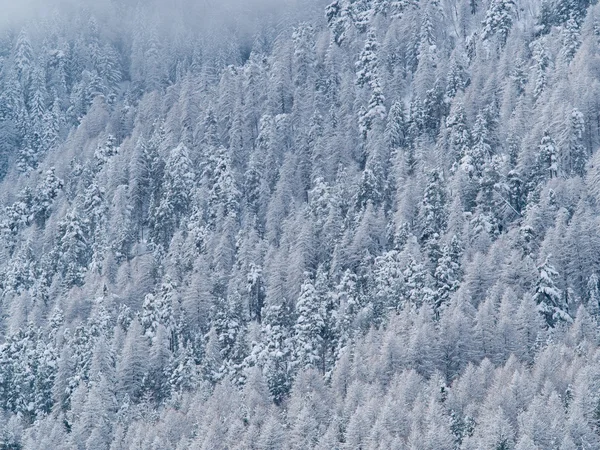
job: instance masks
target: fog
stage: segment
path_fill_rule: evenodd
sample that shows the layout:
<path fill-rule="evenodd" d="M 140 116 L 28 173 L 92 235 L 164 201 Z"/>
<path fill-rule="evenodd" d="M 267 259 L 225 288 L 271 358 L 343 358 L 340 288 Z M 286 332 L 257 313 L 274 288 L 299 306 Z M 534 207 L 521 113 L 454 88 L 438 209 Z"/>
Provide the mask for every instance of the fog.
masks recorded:
<path fill-rule="evenodd" d="M 141 0 L 0 0 L 0 26 L 19 27 L 25 22 L 34 22 L 42 19 L 50 14 L 67 14 L 84 10 L 110 22 L 136 19 L 134 14 L 123 14 L 123 10 L 135 11 L 154 18 L 166 25 L 179 21 L 198 27 L 211 27 L 235 24 L 239 26 L 249 26 L 253 22 L 260 21 L 265 18 L 291 14 L 298 18 L 320 11 L 326 2 L 322 0 Z"/>
<path fill-rule="evenodd" d="M 0 26 L 20 26 L 23 22 L 38 20 L 53 12 L 63 12 L 72 11 L 85 8 L 99 11 L 108 10 L 111 0 L 15 0 L 0 0 L 0 10 L 3 12 L 0 16 Z"/>

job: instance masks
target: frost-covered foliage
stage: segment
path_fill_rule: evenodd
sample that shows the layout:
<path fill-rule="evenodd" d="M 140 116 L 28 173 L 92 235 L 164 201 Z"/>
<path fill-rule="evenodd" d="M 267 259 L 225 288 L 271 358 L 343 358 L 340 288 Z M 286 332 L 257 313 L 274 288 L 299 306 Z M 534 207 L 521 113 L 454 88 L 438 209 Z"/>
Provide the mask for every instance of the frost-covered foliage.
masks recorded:
<path fill-rule="evenodd" d="M 278 1 L 156 2 L 157 10 L 114 0 L 56 10 L 28 23 L 16 19 L 0 29 L 0 449 L 278 449 L 600 449 L 600 64 L 600 6 L 586 0 L 338 0 L 331 2 Z"/>

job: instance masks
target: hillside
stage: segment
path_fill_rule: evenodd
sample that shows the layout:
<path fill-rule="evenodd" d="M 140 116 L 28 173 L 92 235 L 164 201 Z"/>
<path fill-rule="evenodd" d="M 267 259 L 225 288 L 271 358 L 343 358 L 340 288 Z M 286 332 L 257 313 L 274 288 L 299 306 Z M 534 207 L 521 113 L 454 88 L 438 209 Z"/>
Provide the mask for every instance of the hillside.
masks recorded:
<path fill-rule="evenodd" d="M 600 6 L 589 0 L 314 0 L 104 2 L 59 2 L 8 8 L 0 24 L 0 450 L 51 449 L 356 449 L 467 450 L 600 449 Z"/>

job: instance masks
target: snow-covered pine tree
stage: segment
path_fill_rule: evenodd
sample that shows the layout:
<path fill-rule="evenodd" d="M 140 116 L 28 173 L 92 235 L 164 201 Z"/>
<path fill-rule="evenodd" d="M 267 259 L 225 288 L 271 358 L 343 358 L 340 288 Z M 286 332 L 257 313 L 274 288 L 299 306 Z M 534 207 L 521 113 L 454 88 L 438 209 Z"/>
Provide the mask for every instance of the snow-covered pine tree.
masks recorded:
<path fill-rule="evenodd" d="M 568 311 L 568 306 L 565 302 L 563 293 L 560 292 L 556 285 L 557 279 L 559 275 L 549 261 L 550 256 L 547 256 L 544 261 L 538 268 L 539 277 L 535 287 L 535 292 L 533 297 L 538 306 L 538 310 L 545 320 L 548 327 L 552 328 L 561 323 L 569 323 L 573 320 Z"/>

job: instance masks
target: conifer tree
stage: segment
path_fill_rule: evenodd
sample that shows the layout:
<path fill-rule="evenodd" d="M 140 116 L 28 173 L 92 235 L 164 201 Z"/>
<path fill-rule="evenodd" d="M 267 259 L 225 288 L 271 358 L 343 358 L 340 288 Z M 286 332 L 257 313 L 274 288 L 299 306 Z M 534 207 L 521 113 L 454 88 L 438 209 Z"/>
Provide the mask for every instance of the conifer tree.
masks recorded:
<path fill-rule="evenodd" d="M 170 152 L 169 156 L 165 164 L 165 172 L 162 187 L 162 194 L 155 207 L 152 220 L 154 233 L 154 238 L 157 242 L 166 246 L 180 223 L 183 217 L 188 213 L 191 202 L 191 189 L 195 176 L 192 163 L 189 155 L 189 151 L 185 145 L 180 144 Z"/>
<path fill-rule="evenodd" d="M 369 87 L 374 88 L 379 76 L 378 71 L 378 44 L 375 32 L 372 29 L 368 32 L 364 47 L 356 64 L 356 82 L 359 87 L 369 86 Z"/>
<path fill-rule="evenodd" d="M 587 298 L 586 308 L 589 313 L 594 317 L 598 318 L 600 314 L 600 281 L 595 272 L 589 278 L 587 284 L 587 293 L 586 300 Z"/>
<path fill-rule="evenodd" d="M 469 150 L 471 143 L 471 138 L 466 119 L 464 108 L 461 102 L 460 102 L 450 114 L 446 120 L 446 127 L 449 133 L 448 140 L 451 147 L 452 156 L 455 161 L 459 161 Z"/>
<path fill-rule="evenodd" d="M 308 274 L 305 274 L 305 280 L 302 285 L 300 295 L 296 305 L 296 311 L 297 317 L 294 329 L 295 332 L 294 337 L 295 342 L 294 361 L 296 366 L 301 369 L 315 368 L 324 372 L 324 336 L 326 323 L 325 318 L 326 314 L 324 300 L 316 289 L 314 283 Z"/>
<path fill-rule="evenodd" d="M 483 23 L 483 31 L 482 38 L 485 40 L 495 34 L 499 35 L 501 45 L 505 44 L 513 22 L 512 13 L 515 8 L 515 4 L 513 0 L 492 0 Z"/>
<path fill-rule="evenodd" d="M 563 295 L 557 288 L 556 283 L 559 275 L 549 261 L 547 256 L 543 263 L 538 267 L 539 277 L 535 287 L 534 299 L 538 306 L 538 310 L 545 320 L 548 327 L 552 328 L 558 324 L 563 322 L 570 323 L 572 319 L 568 312 L 568 305 L 565 304 Z"/>
<path fill-rule="evenodd" d="M 463 168 L 471 178 L 478 180 L 482 175 L 485 162 L 487 160 L 491 157 L 492 151 L 490 144 L 489 135 L 490 131 L 484 114 L 480 113 L 477 117 L 473 130 L 472 137 L 472 144 L 462 156 L 461 164 Z"/>
<path fill-rule="evenodd" d="M 264 319 L 261 325 L 262 345 L 254 348 L 251 358 L 261 367 L 266 378 L 270 392 L 276 404 L 280 404 L 290 391 L 292 382 L 292 364 L 293 346 L 292 333 L 289 322 L 289 310 L 286 302 L 282 300 L 281 304 L 267 303 Z"/>
<path fill-rule="evenodd" d="M 334 40 L 337 45 L 341 45 L 345 41 L 350 25 L 350 3 L 346 0 L 335 0 L 327 6 L 326 11 L 327 22 L 332 31 Z"/>
<path fill-rule="evenodd" d="M 577 51 L 580 44 L 580 33 L 578 24 L 574 17 L 570 17 L 564 25 L 562 32 L 562 43 L 563 47 L 561 50 L 562 55 L 563 55 L 567 62 L 571 61 Z"/>
<path fill-rule="evenodd" d="M 550 63 L 547 51 L 543 44 L 537 41 L 532 44 L 533 58 L 535 62 L 535 81 L 533 93 L 534 99 L 537 100 L 542 94 L 546 88 L 547 82 L 547 74 L 546 72 Z"/>
<path fill-rule="evenodd" d="M 14 63 L 17 79 L 25 91 L 29 85 L 32 67 L 34 60 L 33 50 L 26 30 L 23 27 L 18 36 L 14 50 Z"/>
<path fill-rule="evenodd" d="M 140 398 L 143 387 L 143 383 L 147 376 L 148 358 L 148 344 L 147 339 L 143 334 L 143 329 L 139 320 L 134 320 L 128 330 L 123 346 L 122 352 L 117 362 L 116 370 L 117 376 L 119 393 L 126 394 L 134 401 Z"/>
<path fill-rule="evenodd" d="M 401 297 L 402 293 L 402 286 L 404 279 L 402 268 L 403 269 L 398 252 L 395 250 L 391 250 L 377 257 L 374 262 L 372 288 L 372 310 L 373 320 L 375 324 L 380 324 L 391 311 L 398 311 L 403 306 Z"/>
<path fill-rule="evenodd" d="M 462 274 L 461 260 L 462 250 L 458 238 L 454 235 L 449 245 L 445 245 L 442 249 L 441 256 L 438 261 L 434 274 L 435 284 L 437 289 L 434 295 L 434 305 L 437 315 L 447 304 L 451 295 L 458 290 L 461 282 Z"/>
<path fill-rule="evenodd" d="M 222 372 L 232 378 L 233 383 L 241 383 L 244 381 L 239 377 L 243 362 L 247 355 L 246 326 L 247 320 L 241 304 L 241 296 L 236 291 L 228 295 L 227 299 L 217 299 L 214 313 L 213 326 L 218 342 L 220 357 L 223 362 Z"/>
<path fill-rule="evenodd" d="M 565 160 L 563 163 L 568 175 L 584 176 L 585 171 L 585 167 L 588 157 L 588 153 L 584 141 L 584 135 L 586 127 L 583 113 L 581 113 L 578 109 L 574 108 L 571 112 L 568 118 L 568 123 L 567 140 L 566 144 L 567 150 Z"/>
<path fill-rule="evenodd" d="M 173 306 L 176 302 L 177 293 L 175 284 L 168 277 L 162 284 L 157 292 L 147 294 L 144 299 L 140 321 L 146 335 L 153 338 L 159 326 L 160 324 L 168 330 L 173 330 L 174 326 Z"/>
<path fill-rule="evenodd" d="M 425 305 L 431 309 L 434 293 L 430 286 L 430 275 L 424 265 L 412 258 L 403 273 L 404 277 L 404 296 L 409 308 L 418 309 Z"/>
<path fill-rule="evenodd" d="M 555 141 L 552 138 L 546 129 L 539 146 L 539 151 L 537 159 L 537 176 L 544 180 L 553 178 L 557 176 L 559 168 L 558 165 L 558 152 Z"/>
<path fill-rule="evenodd" d="M 407 121 L 404 112 L 404 108 L 401 102 L 395 102 L 390 109 L 388 116 L 385 134 L 390 149 L 390 153 L 394 153 L 399 151 L 405 147 L 407 136 Z"/>
<path fill-rule="evenodd" d="M 80 285 L 83 281 L 89 263 L 91 258 L 91 249 L 89 243 L 89 224 L 86 219 L 80 216 L 76 210 L 72 210 L 59 225 L 58 229 L 59 233 L 56 248 L 55 258 L 59 272 L 63 277 L 64 281 L 67 286 Z"/>
<path fill-rule="evenodd" d="M 422 229 L 421 240 L 426 243 L 438 240 L 445 230 L 448 218 L 446 201 L 446 195 L 443 174 L 438 170 L 433 169 L 430 173 L 421 206 L 421 223 Z"/>

